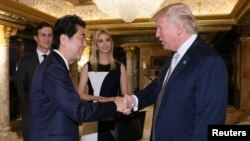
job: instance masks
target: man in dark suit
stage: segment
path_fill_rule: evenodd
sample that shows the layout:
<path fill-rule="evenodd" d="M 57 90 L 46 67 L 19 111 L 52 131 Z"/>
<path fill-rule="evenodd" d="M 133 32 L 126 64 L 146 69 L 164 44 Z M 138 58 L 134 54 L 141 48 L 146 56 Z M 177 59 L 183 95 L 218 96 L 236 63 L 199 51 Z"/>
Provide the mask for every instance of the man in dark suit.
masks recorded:
<path fill-rule="evenodd" d="M 115 98 L 114 101 L 103 103 L 98 102 L 94 103 L 90 103 L 86 101 L 82 101 L 73 84 L 69 72 L 69 65 L 75 61 L 80 59 L 84 48 L 86 47 L 85 22 L 81 20 L 81 18 L 75 15 L 66 15 L 58 20 L 55 25 L 53 33 L 53 42 L 52 46 L 54 49 L 45 60 L 38 66 L 33 79 L 30 96 L 30 124 L 29 141 L 79 141 L 79 133 L 78 124 L 86 121 L 103 120 L 110 120 L 114 118 L 117 112 L 115 111 L 126 112 L 127 106 L 123 98 Z"/>
<path fill-rule="evenodd" d="M 156 141 L 207 141 L 207 133 L 208 125 L 213 124 L 224 124 L 226 112 L 228 92 L 228 74 L 226 66 L 223 60 L 218 53 L 201 38 L 197 34 L 197 25 L 190 9 L 186 4 L 180 3 L 172 4 L 159 11 L 153 18 L 156 22 L 157 29 L 156 34 L 163 46 L 163 49 L 173 51 L 175 55 L 170 56 L 165 62 L 162 70 L 157 80 L 151 83 L 148 87 L 129 97 L 127 97 L 133 107 L 134 105 L 134 110 L 139 110 L 154 103 L 154 113 L 151 136 L 151 140 Z M 173 67 L 175 61 L 178 64 Z"/>
<path fill-rule="evenodd" d="M 16 72 L 17 88 L 19 97 L 23 106 L 23 119 L 22 124 L 23 128 L 22 133 L 23 131 L 23 137 L 24 141 L 27 141 L 29 114 L 29 99 L 28 101 L 29 96 L 30 88 L 35 71 L 37 66 L 43 61 L 44 57 L 43 55 L 47 55 L 49 54 L 52 42 L 52 28 L 50 24 L 46 22 L 41 22 L 35 27 L 34 32 L 34 40 L 36 41 L 37 45 L 36 51 L 25 55 L 23 58 L 21 58 L 19 63 L 17 73 Z"/>

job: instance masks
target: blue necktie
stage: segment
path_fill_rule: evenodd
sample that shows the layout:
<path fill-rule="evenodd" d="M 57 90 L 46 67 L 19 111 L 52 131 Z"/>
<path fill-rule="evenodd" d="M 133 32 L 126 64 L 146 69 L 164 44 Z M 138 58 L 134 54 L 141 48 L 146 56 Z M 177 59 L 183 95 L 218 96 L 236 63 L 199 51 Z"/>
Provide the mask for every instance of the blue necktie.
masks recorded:
<path fill-rule="evenodd" d="M 179 55 L 178 53 L 175 53 L 172 58 L 170 66 L 165 76 L 165 79 L 164 79 L 162 87 L 158 96 L 154 112 L 153 123 L 153 128 L 152 137 L 153 141 L 155 141 L 155 130 L 156 118 L 158 114 L 161 103 L 164 93 L 167 82 L 170 77 L 172 72 L 173 72 L 174 69 L 177 64 Z"/>

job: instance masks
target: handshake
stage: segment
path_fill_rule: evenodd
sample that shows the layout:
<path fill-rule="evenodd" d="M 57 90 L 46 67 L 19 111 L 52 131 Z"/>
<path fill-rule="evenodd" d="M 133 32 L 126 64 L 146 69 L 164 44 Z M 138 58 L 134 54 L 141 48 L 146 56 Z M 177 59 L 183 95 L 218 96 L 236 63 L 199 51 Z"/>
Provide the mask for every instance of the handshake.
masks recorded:
<path fill-rule="evenodd" d="M 111 98 L 99 97 L 99 100 L 97 101 L 102 102 L 112 101 L 116 104 L 117 110 L 117 111 L 122 113 L 126 115 L 130 114 L 132 109 L 136 106 L 136 101 L 134 97 L 132 96 L 126 95 L 122 97 L 113 97 Z"/>

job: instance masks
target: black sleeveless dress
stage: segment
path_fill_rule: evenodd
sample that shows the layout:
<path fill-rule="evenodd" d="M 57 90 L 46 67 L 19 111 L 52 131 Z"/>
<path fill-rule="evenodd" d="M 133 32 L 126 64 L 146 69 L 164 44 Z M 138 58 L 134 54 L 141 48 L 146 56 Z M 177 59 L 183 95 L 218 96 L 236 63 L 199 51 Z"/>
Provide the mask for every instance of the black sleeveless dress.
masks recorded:
<path fill-rule="evenodd" d="M 88 93 L 96 96 L 113 97 L 118 95 L 120 88 L 120 77 L 121 73 L 120 68 L 121 64 L 118 62 L 114 63 L 116 64 L 116 69 L 110 71 L 110 65 L 103 65 L 99 64 L 98 66 L 98 70 L 96 72 L 92 70 L 92 68 L 89 62 L 88 63 L 88 85 L 89 91 Z M 114 125 L 113 121 L 99 121 L 98 123 L 98 127 L 97 140 L 100 141 L 114 141 L 111 131 L 114 129 Z"/>

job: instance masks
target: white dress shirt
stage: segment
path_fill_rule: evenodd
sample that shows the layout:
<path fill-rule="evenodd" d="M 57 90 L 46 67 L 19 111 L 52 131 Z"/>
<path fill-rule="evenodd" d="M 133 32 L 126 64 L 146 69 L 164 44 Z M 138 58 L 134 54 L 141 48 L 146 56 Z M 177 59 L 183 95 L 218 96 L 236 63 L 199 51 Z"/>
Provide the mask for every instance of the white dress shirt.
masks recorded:
<path fill-rule="evenodd" d="M 40 63 L 44 60 L 44 56 L 42 55 L 49 55 L 50 51 L 50 50 L 46 53 L 41 52 L 40 50 L 36 49 L 38 56 L 38 57 Z"/>

